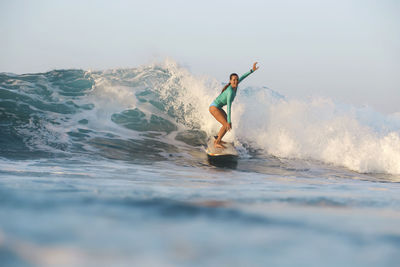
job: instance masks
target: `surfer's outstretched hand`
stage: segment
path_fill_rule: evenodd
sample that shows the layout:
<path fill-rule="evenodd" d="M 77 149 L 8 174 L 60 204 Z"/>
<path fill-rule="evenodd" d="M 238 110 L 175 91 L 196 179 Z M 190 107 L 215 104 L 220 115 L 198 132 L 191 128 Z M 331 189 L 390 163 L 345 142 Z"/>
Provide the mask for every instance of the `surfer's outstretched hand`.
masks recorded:
<path fill-rule="evenodd" d="M 257 70 L 259 67 L 255 65 L 259 64 L 257 63 L 259 62 L 255 62 L 253 65 L 253 69 L 252 67 L 253 72 Z"/>

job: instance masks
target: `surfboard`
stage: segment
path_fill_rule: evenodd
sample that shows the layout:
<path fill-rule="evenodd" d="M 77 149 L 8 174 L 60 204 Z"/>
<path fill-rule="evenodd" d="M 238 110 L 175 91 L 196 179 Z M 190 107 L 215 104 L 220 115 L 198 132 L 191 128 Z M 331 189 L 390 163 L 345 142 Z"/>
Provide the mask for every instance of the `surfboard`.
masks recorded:
<path fill-rule="evenodd" d="M 213 137 L 211 138 L 210 138 L 207 144 L 206 152 L 209 159 L 216 160 L 236 160 L 238 157 L 238 153 L 234 146 L 233 142 L 228 142 L 222 145 L 226 148 L 215 148 L 214 146 L 214 142 L 215 138 Z"/>

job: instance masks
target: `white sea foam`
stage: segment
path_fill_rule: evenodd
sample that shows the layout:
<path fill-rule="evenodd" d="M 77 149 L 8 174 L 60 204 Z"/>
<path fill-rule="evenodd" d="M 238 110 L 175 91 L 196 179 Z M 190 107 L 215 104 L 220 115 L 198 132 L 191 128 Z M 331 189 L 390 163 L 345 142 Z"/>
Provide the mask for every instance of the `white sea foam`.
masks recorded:
<path fill-rule="evenodd" d="M 382 120 L 384 116 L 378 113 L 372 113 L 369 122 L 367 117 L 359 118 L 363 111 L 355 108 L 336 104 L 329 99 L 291 100 L 266 101 L 264 97 L 248 96 L 241 99 L 237 116 L 239 126 L 236 132 L 238 136 L 255 146 L 264 149 L 275 156 L 293 158 L 312 159 L 346 167 L 359 172 L 379 172 L 396 174 L 400 173 L 400 141 L 399 132 L 395 126 L 399 124 L 398 120 L 388 118 L 384 121 L 374 121 L 378 118 Z"/>

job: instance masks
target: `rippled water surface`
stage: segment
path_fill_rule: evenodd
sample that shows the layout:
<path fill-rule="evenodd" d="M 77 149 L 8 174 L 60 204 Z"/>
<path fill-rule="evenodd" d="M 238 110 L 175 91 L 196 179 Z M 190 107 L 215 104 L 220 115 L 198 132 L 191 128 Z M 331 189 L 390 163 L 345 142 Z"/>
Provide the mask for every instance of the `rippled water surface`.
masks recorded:
<path fill-rule="evenodd" d="M 276 159 L 270 159 L 268 167 L 260 166 L 257 172 L 247 170 L 259 164 L 253 160 L 239 160 L 236 169 L 208 166 L 206 157 L 199 157 L 195 167 L 192 160 L 184 164 L 167 161 L 144 165 L 127 162 L 71 160 L 2 161 L 0 181 L 1 261 L 14 266 L 36 265 L 40 266 L 63 265 L 93 266 L 122 265 L 164 265 L 259 266 L 272 265 L 287 266 L 295 264 L 317 266 L 395 266 L 399 262 L 400 234 L 400 207 L 399 184 L 385 178 L 356 174 L 345 170 L 308 163 L 306 168 L 298 169 L 297 163 L 281 163 Z"/>

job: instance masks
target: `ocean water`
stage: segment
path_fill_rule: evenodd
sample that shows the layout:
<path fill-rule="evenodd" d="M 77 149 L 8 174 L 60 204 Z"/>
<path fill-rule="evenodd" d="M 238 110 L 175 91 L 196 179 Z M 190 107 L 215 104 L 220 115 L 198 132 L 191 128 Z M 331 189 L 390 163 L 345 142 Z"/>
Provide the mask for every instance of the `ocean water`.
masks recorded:
<path fill-rule="evenodd" d="M 214 165 L 208 161 L 203 149 L 208 137 L 216 133 L 220 127 L 208 112 L 208 106 L 221 89 L 221 82 L 211 77 L 199 77 L 172 61 L 132 68 L 101 71 L 73 70 L 56 70 L 45 73 L 15 75 L 7 73 L 0 73 L 0 266 L 400 266 L 400 114 L 380 114 L 369 107 L 357 108 L 322 98 L 290 99 L 266 87 L 249 87 L 251 76 L 241 84 L 233 106 L 233 130 L 225 136 L 227 141 L 233 141 L 241 156 L 237 162 Z"/>

